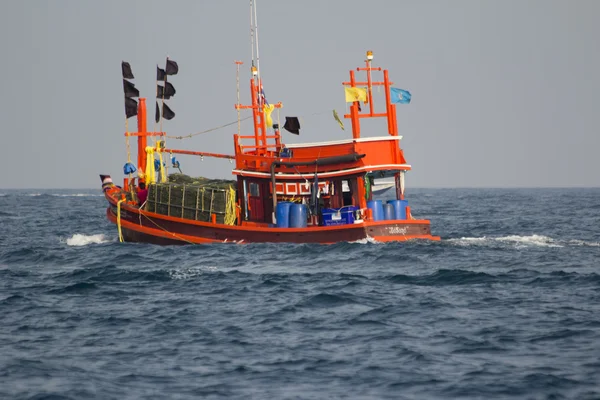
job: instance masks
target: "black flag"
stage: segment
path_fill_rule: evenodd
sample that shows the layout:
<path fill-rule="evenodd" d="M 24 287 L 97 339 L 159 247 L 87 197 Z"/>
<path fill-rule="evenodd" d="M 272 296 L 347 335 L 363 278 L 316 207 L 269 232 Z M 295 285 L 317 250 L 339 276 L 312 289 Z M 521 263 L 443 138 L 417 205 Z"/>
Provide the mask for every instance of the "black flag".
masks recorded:
<path fill-rule="evenodd" d="M 165 104 L 163 104 L 162 115 L 162 117 L 166 119 L 166 120 L 170 120 L 175 117 L 175 113 Z"/>
<path fill-rule="evenodd" d="M 125 97 L 128 98 L 135 97 L 139 97 L 139 90 L 135 88 L 134 84 L 124 79 L 123 80 L 123 84 Z"/>
<path fill-rule="evenodd" d="M 172 84 L 168 82 L 165 82 L 165 87 L 161 86 L 162 85 L 157 85 L 157 97 L 159 98 L 170 99 L 170 97 L 175 95 L 176 91 Z"/>
<path fill-rule="evenodd" d="M 174 61 L 167 58 L 165 71 L 167 75 L 174 75 L 178 73 L 178 64 Z"/>
<path fill-rule="evenodd" d="M 160 119 L 160 111 L 159 107 L 158 102 L 156 102 L 155 115 L 155 122 L 158 123 L 159 123 Z"/>
<path fill-rule="evenodd" d="M 134 76 L 132 72 L 130 64 L 127 62 L 123 61 L 122 64 L 122 72 L 123 78 L 128 79 L 134 79 Z"/>
<path fill-rule="evenodd" d="M 162 69 L 157 66 L 157 81 L 164 81 L 165 79 L 166 74 L 165 70 Z"/>
<path fill-rule="evenodd" d="M 285 129 L 291 133 L 298 135 L 299 135 L 299 131 L 300 127 L 299 119 L 296 117 L 287 117 L 286 115 L 286 121 L 283 127 Z"/>
<path fill-rule="evenodd" d="M 138 106 L 137 101 L 131 98 L 125 98 L 125 108 L 126 118 L 129 118 L 133 116 L 137 115 L 138 110 Z"/>

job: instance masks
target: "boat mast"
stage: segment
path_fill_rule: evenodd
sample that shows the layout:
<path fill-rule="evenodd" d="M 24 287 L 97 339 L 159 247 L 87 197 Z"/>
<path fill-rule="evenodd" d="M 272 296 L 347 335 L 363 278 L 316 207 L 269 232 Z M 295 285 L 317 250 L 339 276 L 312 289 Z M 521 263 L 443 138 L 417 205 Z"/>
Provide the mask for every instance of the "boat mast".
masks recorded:
<path fill-rule="evenodd" d="M 373 118 L 384 117 L 387 119 L 389 136 L 398 136 L 395 105 L 391 103 L 390 93 L 390 89 L 393 84 L 389 79 L 388 74 L 388 70 L 384 70 L 380 67 L 372 67 L 373 51 L 367 51 L 365 63 L 365 67 L 359 67 L 355 69 L 359 72 L 364 70 L 367 74 L 367 81 L 357 81 L 354 70 L 350 70 L 350 80 L 342 83 L 344 86 L 357 87 L 366 87 L 369 106 L 369 112 L 362 112 L 359 107 L 359 101 L 354 101 L 350 107 L 350 113 L 343 116 L 346 118 L 350 118 L 352 125 L 353 138 L 360 138 L 360 118 Z M 374 100 L 372 97 L 372 86 L 383 86 L 385 94 L 385 112 L 375 112 L 374 107 Z M 372 81 L 372 71 L 383 72 L 383 81 Z"/>
<path fill-rule="evenodd" d="M 266 120 L 264 112 L 265 101 L 261 78 L 260 76 L 259 57 L 259 42 L 257 16 L 257 0 L 251 0 L 254 26 L 253 26 L 255 50 L 256 50 L 256 68 L 252 70 L 254 76 L 255 92 L 257 107 L 256 111 L 258 119 L 255 128 L 256 144 L 261 143 L 257 153 L 263 155 L 267 153 L 267 131 Z M 253 67 L 254 65 L 254 54 L 253 56 Z"/>
<path fill-rule="evenodd" d="M 259 73 L 258 29 L 257 22 L 256 0 L 250 0 L 251 42 L 252 46 L 251 51 L 252 55 L 251 78 L 251 88 L 254 129 L 254 136 L 257 155 L 264 155 L 267 151 L 267 142 L 265 117 L 263 108 L 264 106 L 261 96 L 262 86 Z"/>
<path fill-rule="evenodd" d="M 241 126 L 240 105 L 240 82 L 239 75 L 240 65 L 244 64 L 243 63 L 242 61 L 236 61 L 238 60 L 235 61 L 236 67 L 236 80 L 237 102 L 237 107 L 236 105 L 237 113 L 237 127 L 238 127 L 237 131 L 238 137 L 241 133 Z"/>
<path fill-rule="evenodd" d="M 241 139 L 254 139 L 254 146 L 238 146 L 236 152 L 240 151 L 244 152 L 244 149 L 258 156 L 268 156 L 279 151 L 280 141 L 280 135 L 278 129 L 275 129 L 275 134 L 267 137 L 267 116 L 265 112 L 267 106 L 262 85 L 259 69 L 259 54 L 256 0 L 250 0 L 250 27 L 251 53 L 252 57 L 250 87 L 251 99 L 251 105 L 243 105 L 238 103 L 235 105 L 236 109 L 251 109 L 254 127 L 254 136 L 237 134 L 236 143 Z M 274 108 L 281 108 L 282 104 L 279 102 L 268 106 L 271 111 Z M 269 144 L 266 139 L 274 139 L 274 143 Z"/>

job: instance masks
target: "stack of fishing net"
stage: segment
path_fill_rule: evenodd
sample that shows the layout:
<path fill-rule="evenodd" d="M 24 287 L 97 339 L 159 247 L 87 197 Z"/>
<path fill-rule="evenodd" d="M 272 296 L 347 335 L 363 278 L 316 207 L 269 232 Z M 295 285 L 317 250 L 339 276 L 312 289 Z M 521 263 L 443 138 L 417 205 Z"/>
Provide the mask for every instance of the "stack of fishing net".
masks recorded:
<path fill-rule="evenodd" d="M 210 222 L 212 213 L 216 215 L 216 222 L 233 225 L 235 221 L 236 203 L 235 181 L 210 179 L 202 177 L 192 177 L 182 174 L 171 174 L 166 183 L 150 184 L 146 206 L 147 211 L 170 216 L 200 221 Z"/>

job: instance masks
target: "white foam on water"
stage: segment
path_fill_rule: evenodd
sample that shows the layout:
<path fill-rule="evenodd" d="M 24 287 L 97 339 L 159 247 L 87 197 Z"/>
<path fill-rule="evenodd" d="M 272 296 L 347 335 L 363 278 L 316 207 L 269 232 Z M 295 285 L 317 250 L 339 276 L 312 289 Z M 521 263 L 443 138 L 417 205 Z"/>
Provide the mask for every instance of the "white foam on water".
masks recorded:
<path fill-rule="evenodd" d="M 101 197 L 104 195 L 100 194 L 91 194 L 81 193 L 77 193 L 75 194 L 51 194 L 51 196 L 60 197 Z"/>
<path fill-rule="evenodd" d="M 481 243 L 492 240 L 492 238 L 489 238 L 485 236 L 481 237 L 464 237 L 458 238 L 448 239 L 445 241 L 466 245 L 476 243 Z"/>
<path fill-rule="evenodd" d="M 110 242 L 105 236 L 104 234 L 87 235 L 81 234 L 75 234 L 66 240 L 66 244 L 70 246 L 85 246 L 91 244 L 100 244 Z"/>
<path fill-rule="evenodd" d="M 581 246 L 596 247 L 600 247 L 600 242 L 589 242 L 581 240 L 574 239 L 568 241 L 568 244 L 574 246 Z"/>
<path fill-rule="evenodd" d="M 348 243 L 362 244 L 366 244 L 370 243 L 375 244 L 379 244 L 380 242 L 369 236 L 366 237 L 366 238 L 353 241 L 352 241 Z"/>
<path fill-rule="evenodd" d="M 536 246 L 545 247 L 564 247 L 559 244 L 553 239 L 547 236 L 539 235 L 535 235 L 523 236 L 514 235 L 497 238 L 495 239 L 501 242 L 512 243 L 518 245 Z"/>
<path fill-rule="evenodd" d="M 565 247 L 553 239 L 547 236 L 534 234 L 528 236 L 512 235 L 500 237 L 489 237 L 485 236 L 481 237 L 465 237 L 452 239 L 448 239 L 447 241 L 461 246 L 478 245 L 488 245 L 500 242 L 500 243 L 511 244 L 518 248 L 539 246 L 537 247 Z"/>
<path fill-rule="evenodd" d="M 207 267 L 199 268 L 200 267 L 193 268 L 186 268 L 170 270 L 168 272 L 171 279 L 176 280 L 185 280 L 194 278 L 204 274 L 204 273 L 217 271 L 217 267 L 211 266 L 213 267 Z"/>

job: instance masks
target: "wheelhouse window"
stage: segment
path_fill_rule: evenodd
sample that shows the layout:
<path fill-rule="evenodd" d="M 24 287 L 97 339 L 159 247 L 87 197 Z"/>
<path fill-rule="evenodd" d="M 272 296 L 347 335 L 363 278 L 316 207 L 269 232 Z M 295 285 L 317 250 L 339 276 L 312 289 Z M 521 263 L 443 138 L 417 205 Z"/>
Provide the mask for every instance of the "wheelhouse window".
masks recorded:
<path fill-rule="evenodd" d="M 250 196 L 257 197 L 261 196 L 260 195 L 260 189 L 258 184 L 254 182 L 250 182 L 249 185 L 249 190 Z"/>

